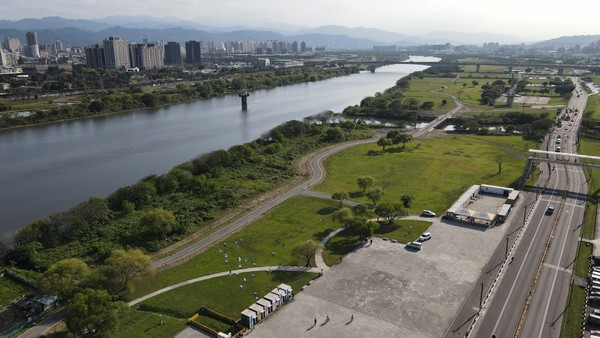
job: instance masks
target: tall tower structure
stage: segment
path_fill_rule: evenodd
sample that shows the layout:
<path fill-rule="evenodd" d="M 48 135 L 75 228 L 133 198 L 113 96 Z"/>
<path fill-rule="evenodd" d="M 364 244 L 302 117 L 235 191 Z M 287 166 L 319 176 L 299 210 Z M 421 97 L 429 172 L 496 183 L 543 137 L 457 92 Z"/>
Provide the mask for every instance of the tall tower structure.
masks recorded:
<path fill-rule="evenodd" d="M 196 64 L 200 64 L 201 62 L 201 43 L 197 41 L 193 40 L 185 42 L 186 50 L 186 61 L 187 63 Z"/>
<path fill-rule="evenodd" d="M 35 58 L 39 58 L 40 56 L 38 39 L 37 34 L 36 32 L 26 32 L 27 50 L 27 56 L 29 56 Z"/>
<path fill-rule="evenodd" d="M 247 111 L 247 99 L 250 95 L 246 88 L 246 84 L 245 73 L 244 69 L 242 69 L 242 87 L 239 94 L 240 99 L 241 97 L 242 111 Z"/>
<path fill-rule="evenodd" d="M 129 54 L 129 45 L 127 41 L 123 40 L 119 37 L 115 36 L 112 36 L 107 39 L 103 41 L 104 52 L 105 56 L 105 66 L 107 69 L 130 68 L 131 66 Z"/>

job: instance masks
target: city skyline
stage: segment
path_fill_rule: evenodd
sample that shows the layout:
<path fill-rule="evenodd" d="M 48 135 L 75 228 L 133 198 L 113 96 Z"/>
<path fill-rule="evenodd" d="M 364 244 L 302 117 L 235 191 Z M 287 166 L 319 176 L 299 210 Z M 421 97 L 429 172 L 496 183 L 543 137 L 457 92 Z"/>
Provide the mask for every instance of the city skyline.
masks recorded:
<path fill-rule="evenodd" d="M 11 20 L 57 16 L 73 19 L 97 19 L 117 15 L 147 16 L 192 21 L 209 26 L 238 26 L 289 29 L 312 28 L 327 25 L 337 25 L 351 27 L 375 28 L 412 36 L 425 35 L 432 32 L 445 31 L 472 33 L 490 33 L 512 35 L 533 41 L 572 35 L 589 35 L 600 34 L 600 29 L 594 24 L 596 9 L 600 9 L 598 2 L 591 0 L 578 1 L 577 6 L 570 6 L 556 0 L 526 2 L 513 0 L 504 1 L 501 6 L 489 8 L 474 0 L 451 2 L 440 0 L 427 0 L 399 1 L 373 0 L 367 3 L 354 0 L 327 0 L 323 1 L 309 0 L 301 2 L 266 0 L 258 2 L 247 2 L 239 0 L 226 0 L 217 2 L 182 0 L 175 0 L 168 2 L 153 0 L 132 0 L 125 2 L 113 0 L 96 1 L 55 0 L 45 1 L 34 0 L 28 2 L 0 3 L 0 19 Z"/>

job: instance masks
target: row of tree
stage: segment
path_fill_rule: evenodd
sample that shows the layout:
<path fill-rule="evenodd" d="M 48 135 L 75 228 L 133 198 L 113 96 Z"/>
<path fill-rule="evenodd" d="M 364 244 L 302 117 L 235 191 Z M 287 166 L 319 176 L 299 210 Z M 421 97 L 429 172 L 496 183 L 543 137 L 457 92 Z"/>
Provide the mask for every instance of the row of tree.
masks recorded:
<path fill-rule="evenodd" d="M 186 236 L 192 230 L 203 226 L 226 210 L 235 207 L 265 191 L 277 187 L 295 175 L 292 162 L 299 157 L 334 142 L 366 137 L 369 130 L 359 124 L 343 122 L 344 126 L 296 121 L 289 121 L 269 131 L 253 142 L 205 154 L 177 166 L 166 174 L 149 176 L 132 185 L 117 189 L 106 198 L 92 198 L 67 211 L 54 214 L 47 219 L 36 221 L 22 228 L 14 237 L 14 246 L 5 256 L 5 261 L 23 268 L 44 271 L 54 263 L 65 258 L 78 257 L 89 263 L 96 264 L 105 260 L 113 250 L 125 247 L 154 251 Z"/>
<path fill-rule="evenodd" d="M 127 75 L 101 70 L 102 74 L 97 74 L 98 70 L 84 69 L 74 70 L 72 74 L 77 74 L 86 79 L 90 77 L 99 76 L 98 81 L 102 81 L 109 74 L 111 79 L 119 79 L 120 87 L 106 91 L 97 91 L 92 94 L 81 95 L 79 103 L 35 110 L 26 116 L 15 114 L 0 116 L 0 129 L 79 118 L 158 106 L 238 93 L 242 87 L 241 75 L 198 81 L 192 85 L 178 84 L 175 88 L 157 90 L 150 92 L 143 92 L 142 87 L 132 83 Z M 348 67 L 325 69 L 310 67 L 299 69 L 292 69 L 252 74 L 246 77 L 246 89 L 251 90 L 266 89 L 284 85 L 307 82 L 312 82 L 333 77 L 346 75 L 358 72 L 358 67 Z M 33 79 L 13 80 L 24 82 L 12 84 L 16 86 L 34 85 L 48 80 L 45 78 L 52 75 L 36 75 Z M 7 110 L 9 105 L 2 104 L 3 109 Z"/>

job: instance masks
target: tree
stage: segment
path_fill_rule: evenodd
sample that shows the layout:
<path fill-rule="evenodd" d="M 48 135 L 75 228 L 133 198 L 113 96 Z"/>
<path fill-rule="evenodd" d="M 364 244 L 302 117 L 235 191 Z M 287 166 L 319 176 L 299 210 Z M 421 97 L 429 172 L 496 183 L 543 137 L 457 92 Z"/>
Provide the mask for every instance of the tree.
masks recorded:
<path fill-rule="evenodd" d="M 111 256 L 106 259 L 104 270 L 105 275 L 111 283 L 110 287 L 111 291 L 115 293 L 125 291 L 133 291 L 134 288 L 132 282 L 152 273 L 151 263 L 151 259 L 139 249 L 133 249 L 126 251 L 121 249 L 117 249 L 112 252 Z"/>
<path fill-rule="evenodd" d="M 447 100 L 445 99 L 444 98 L 441 102 L 442 106 L 445 106 L 447 104 Z"/>
<path fill-rule="evenodd" d="M 404 208 L 410 208 L 412 202 L 415 198 L 415 196 L 409 194 L 405 194 L 401 196 L 400 199 Z"/>
<path fill-rule="evenodd" d="M 302 259 L 306 262 L 306 267 L 311 267 L 311 262 L 316 253 L 320 247 L 320 243 L 310 240 L 308 240 L 295 247 L 292 251 L 293 256 L 298 257 Z"/>
<path fill-rule="evenodd" d="M 379 223 L 369 220 L 364 217 L 356 217 L 351 224 L 350 229 L 353 233 L 357 235 L 363 240 L 372 236 L 379 227 Z"/>
<path fill-rule="evenodd" d="M 38 281 L 38 285 L 47 292 L 58 296 L 61 301 L 68 301 L 75 293 L 90 274 L 91 271 L 85 262 L 78 258 L 67 258 L 59 261 L 51 265 L 42 275 Z"/>
<path fill-rule="evenodd" d="M 421 104 L 420 109 L 425 110 L 432 110 L 434 106 L 434 102 L 432 101 L 426 101 Z"/>
<path fill-rule="evenodd" d="M 76 335 L 87 336 L 109 337 L 114 335 L 118 331 L 119 325 L 119 314 L 130 310 L 126 303 L 119 301 L 115 302 L 109 294 L 105 291 L 86 288 L 79 293 L 75 294 L 73 300 L 66 308 L 65 322 L 69 331 Z"/>
<path fill-rule="evenodd" d="M 402 208 L 402 204 L 397 203 L 385 202 L 378 205 L 374 212 L 379 216 L 385 218 L 388 222 L 388 224 L 392 224 L 396 218 L 401 217 L 405 217 L 409 214 Z"/>
<path fill-rule="evenodd" d="M 406 147 L 406 143 L 411 142 L 413 139 L 412 135 L 408 134 L 400 134 L 398 137 L 398 143 L 402 143 L 404 148 Z"/>
<path fill-rule="evenodd" d="M 348 227 L 354 218 L 354 214 L 353 213 L 349 208 L 345 207 L 339 209 L 332 214 L 332 220 L 339 222 L 344 228 Z"/>
<path fill-rule="evenodd" d="M 377 145 L 382 147 L 382 150 L 385 151 L 385 147 L 387 146 L 391 146 L 392 145 L 392 141 L 389 139 L 385 137 L 381 137 L 377 142 Z"/>
<path fill-rule="evenodd" d="M 357 183 L 359 187 L 363 189 L 363 193 L 366 192 L 366 189 L 371 187 L 374 184 L 375 180 L 373 177 L 369 176 L 362 176 L 358 178 L 357 179 Z"/>
<path fill-rule="evenodd" d="M 496 158 L 496 162 L 498 166 L 498 173 L 496 174 L 501 174 L 502 170 L 503 159 L 504 159 L 502 155 L 498 155 Z"/>
<path fill-rule="evenodd" d="M 149 232 L 158 235 L 161 239 L 165 239 L 172 229 L 176 222 L 176 218 L 172 211 L 165 210 L 161 208 L 156 208 L 145 213 L 140 220 L 139 225 L 144 228 L 148 229 Z"/>
<path fill-rule="evenodd" d="M 374 203 L 372 204 L 376 206 L 379 201 L 380 201 L 384 194 L 384 192 L 383 188 L 379 187 L 377 187 L 373 189 L 366 193 L 367 197 Z"/>
<path fill-rule="evenodd" d="M 333 194 L 331 198 L 334 200 L 339 201 L 339 208 L 341 208 L 344 200 L 348 200 L 350 197 L 347 191 L 343 190 L 339 190 Z"/>

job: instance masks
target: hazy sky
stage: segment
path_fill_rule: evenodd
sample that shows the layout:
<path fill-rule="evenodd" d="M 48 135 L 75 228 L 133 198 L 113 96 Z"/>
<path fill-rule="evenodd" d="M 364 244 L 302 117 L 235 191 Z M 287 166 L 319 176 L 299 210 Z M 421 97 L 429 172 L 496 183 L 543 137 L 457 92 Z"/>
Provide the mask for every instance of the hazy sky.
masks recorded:
<path fill-rule="evenodd" d="M 550 38 L 566 35 L 579 35 L 600 34 L 600 0 L 561 1 L 557 0 L 506 0 L 500 1 L 476 0 L 278 0 L 0 0 L 0 19 L 38 18 L 48 16 L 89 19 L 118 15 L 145 15 L 157 17 L 175 17 L 215 26 L 239 25 L 261 27 L 287 25 L 303 27 L 315 27 L 325 25 L 341 25 L 349 27 L 366 27 L 383 29 L 409 35 L 421 35 L 432 31 L 485 32 L 515 35 L 528 38 Z"/>

